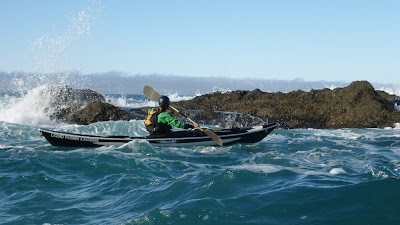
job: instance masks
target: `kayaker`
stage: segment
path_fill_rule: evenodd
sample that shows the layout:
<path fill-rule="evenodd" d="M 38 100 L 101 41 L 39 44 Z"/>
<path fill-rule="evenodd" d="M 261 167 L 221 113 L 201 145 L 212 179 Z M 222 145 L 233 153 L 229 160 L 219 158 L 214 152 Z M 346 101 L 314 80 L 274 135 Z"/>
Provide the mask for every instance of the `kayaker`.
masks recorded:
<path fill-rule="evenodd" d="M 170 113 L 165 111 L 169 108 L 170 103 L 170 99 L 166 96 L 161 96 L 159 99 L 159 107 L 151 109 L 149 109 L 147 118 L 144 123 L 145 123 L 147 131 L 152 135 L 165 135 L 170 133 L 172 128 L 173 127 L 187 129 L 194 128 L 198 128 L 199 126 L 197 123 L 193 125 L 184 123 L 180 121 L 173 117 Z"/>

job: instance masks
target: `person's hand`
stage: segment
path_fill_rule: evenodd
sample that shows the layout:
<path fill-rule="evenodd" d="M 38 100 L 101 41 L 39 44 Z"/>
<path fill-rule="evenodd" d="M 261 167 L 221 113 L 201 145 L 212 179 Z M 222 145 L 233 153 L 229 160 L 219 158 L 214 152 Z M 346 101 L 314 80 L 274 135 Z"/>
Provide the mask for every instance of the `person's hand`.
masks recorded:
<path fill-rule="evenodd" d="M 195 128 L 199 128 L 199 126 L 196 122 L 193 126 Z"/>

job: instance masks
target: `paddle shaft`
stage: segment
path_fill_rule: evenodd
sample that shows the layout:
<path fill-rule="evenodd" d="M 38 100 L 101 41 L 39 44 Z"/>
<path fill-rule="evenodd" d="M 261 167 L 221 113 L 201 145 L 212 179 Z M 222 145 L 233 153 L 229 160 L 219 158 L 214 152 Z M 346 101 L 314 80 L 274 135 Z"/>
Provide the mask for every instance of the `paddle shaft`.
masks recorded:
<path fill-rule="evenodd" d="M 223 142 L 221 138 L 212 131 L 206 128 L 202 128 L 198 127 L 198 129 L 199 129 L 207 135 L 218 144 L 218 145 L 223 146 Z M 196 122 L 189 118 L 184 114 L 182 113 L 178 110 L 172 106 L 170 104 L 169 108 L 170 107 L 178 113 L 185 117 L 187 119 L 194 124 L 198 124 Z"/>
<path fill-rule="evenodd" d="M 178 113 L 183 116 L 191 122 L 191 123 L 196 124 L 196 122 L 189 118 L 184 114 L 172 106 L 170 104 L 169 108 L 170 107 Z"/>
<path fill-rule="evenodd" d="M 160 95 L 155 89 L 150 86 L 146 85 L 144 88 L 143 93 L 144 91 L 144 95 L 152 100 L 157 102 L 159 100 L 160 96 Z M 184 114 L 172 106 L 170 104 L 169 107 L 170 107 L 178 113 L 185 117 L 187 119 L 194 124 L 196 124 L 196 122 L 189 118 Z"/>

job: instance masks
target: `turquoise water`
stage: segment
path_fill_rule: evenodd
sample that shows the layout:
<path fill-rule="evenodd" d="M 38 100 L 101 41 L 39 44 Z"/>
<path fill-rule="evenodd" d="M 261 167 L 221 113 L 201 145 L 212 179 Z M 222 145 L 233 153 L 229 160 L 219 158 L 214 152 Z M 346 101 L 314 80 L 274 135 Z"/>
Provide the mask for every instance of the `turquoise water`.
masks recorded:
<path fill-rule="evenodd" d="M 236 224 L 398 224 L 400 220 L 400 129 L 283 130 L 277 129 L 259 143 L 248 145 L 238 144 L 226 147 L 156 148 L 145 142 L 132 142 L 120 147 L 78 148 L 52 147 L 37 131 L 38 126 L 23 125 L 2 121 L 0 127 L 0 224 Z M 93 124 L 88 126 L 60 125 L 57 129 L 72 132 L 103 135 L 116 134 L 145 135 L 143 121 L 119 121 Z"/>
<path fill-rule="evenodd" d="M 120 147 L 80 148 L 63 148 L 50 146 L 36 129 L 41 128 L 60 129 L 68 132 L 98 135 L 147 135 L 142 121 L 130 121 L 106 122 L 82 126 L 61 124 L 49 119 L 51 113 L 54 96 L 42 96 L 47 85 L 68 85 L 81 88 L 102 88 L 102 84 L 96 87 L 96 77 L 91 80 L 67 72 L 58 74 L 29 74 L 20 78 L 11 76 L 7 93 L 0 92 L 0 224 L 190 224 L 400 224 L 400 129 L 382 129 L 298 130 L 287 130 L 277 129 L 259 143 L 248 145 L 237 144 L 227 147 L 156 148 L 145 142 L 132 142 Z M 78 11 L 78 15 L 67 24 L 65 34 L 45 34 L 35 42 L 32 49 L 35 53 L 34 62 L 39 71 L 77 70 L 77 68 L 68 68 L 68 60 L 64 60 L 64 50 L 69 48 L 72 41 L 78 40 L 89 33 L 76 32 L 80 28 L 93 25 L 102 5 L 94 0 L 94 6 Z M 119 107 L 132 107 L 155 106 L 154 102 L 137 95 L 109 95 L 106 100 Z M 185 100 L 193 97 L 167 93 L 172 101 Z M 214 90 L 237 90 L 234 84 L 222 88 L 215 84 Z M 118 92 L 123 87 L 112 84 L 112 91 Z M 263 88 L 275 90 L 277 85 Z M 79 20 L 83 15 L 90 19 Z M 390 87 L 379 87 L 385 91 Z"/>

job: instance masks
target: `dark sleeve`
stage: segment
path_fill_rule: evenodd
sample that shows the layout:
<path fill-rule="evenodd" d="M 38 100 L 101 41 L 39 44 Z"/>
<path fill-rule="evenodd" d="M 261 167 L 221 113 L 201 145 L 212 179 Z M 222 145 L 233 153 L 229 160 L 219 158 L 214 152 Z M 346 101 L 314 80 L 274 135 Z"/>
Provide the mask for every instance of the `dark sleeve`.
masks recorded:
<path fill-rule="evenodd" d="M 193 129 L 195 127 L 192 125 L 188 124 L 184 124 L 184 129 L 189 129 L 189 128 Z"/>

